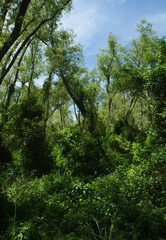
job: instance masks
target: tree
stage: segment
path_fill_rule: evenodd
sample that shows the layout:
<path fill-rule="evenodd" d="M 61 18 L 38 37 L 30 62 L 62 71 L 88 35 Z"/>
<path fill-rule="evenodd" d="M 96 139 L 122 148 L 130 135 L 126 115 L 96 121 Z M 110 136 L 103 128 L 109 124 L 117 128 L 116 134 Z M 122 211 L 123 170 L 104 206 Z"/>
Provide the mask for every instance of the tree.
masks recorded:
<path fill-rule="evenodd" d="M 120 67 L 116 72 L 113 82 L 113 88 L 121 92 L 130 97 L 129 107 L 126 116 L 126 121 L 129 118 L 139 98 L 146 99 L 147 93 L 146 88 L 145 90 L 144 71 L 149 67 L 149 63 L 147 60 L 147 54 L 154 51 L 154 44 L 156 37 L 156 33 L 152 29 L 152 24 L 149 23 L 143 18 L 137 26 L 137 31 L 139 32 L 140 36 L 138 40 L 134 39 L 131 42 L 129 46 L 122 51 L 122 63 Z"/>
<path fill-rule="evenodd" d="M 14 17 L 14 22 L 10 23 L 11 24 L 15 23 L 14 24 L 14 26 L 6 41 L 3 42 L 3 46 L 0 49 L 0 62 L 2 59 L 15 42 L 19 37 L 21 33 L 21 30 L 25 16 L 26 13 L 28 9 L 29 3 L 30 5 L 31 0 L 25 0 L 19 1 L 13 4 L 17 4 L 17 8 L 15 10 L 15 8 L 10 0 L 8 1 L 6 0 L 1 7 L 2 14 L 1 19 L 1 35 L 2 33 L 3 28 L 9 28 L 9 25 L 5 26 L 5 21 L 7 17 L 9 10 L 12 10 L 12 14 L 14 15 L 14 11 L 18 12 L 17 13 Z M 9 14 L 11 14 L 10 12 Z"/>
<path fill-rule="evenodd" d="M 71 0 L 60 0 L 55 2 L 51 0 L 47 1 L 21 0 L 23 1 L 18 1 L 14 2 L 10 1 L 5 1 L 2 5 L 2 10 L 3 12 L 1 20 L 2 32 L 0 54 L 1 65 L 0 86 L 5 77 L 12 67 L 19 55 L 26 47 L 29 42 L 39 31 L 43 27 L 47 24 L 52 21 L 53 24 L 56 25 L 56 21 L 60 18 L 63 10 L 70 9 L 71 4 Z M 7 7 L 7 11 L 3 10 Z M 11 13 L 11 17 L 9 17 Z"/>
<path fill-rule="evenodd" d="M 69 120 L 70 118 L 68 113 L 70 112 L 69 107 L 72 103 L 71 104 L 71 99 L 66 90 L 61 79 L 58 79 L 54 80 L 53 77 L 53 73 L 51 72 L 50 71 L 49 76 L 44 82 L 42 90 L 42 95 L 43 103 L 45 106 L 45 123 L 47 126 L 47 122 L 51 122 L 55 121 L 55 118 L 57 120 L 57 116 L 56 112 L 58 112 L 58 116 L 60 119 L 59 121 L 56 121 L 57 124 L 60 128 L 61 129 L 67 126 L 68 124 L 66 126 L 66 122 L 70 122 Z M 49 71 L 49 68 L 46 70 Z"/>
<path fill-rule="evenodd" d="M 42 66 L 43 66 L 42 61 L 42 56 L 39 41 L 38 39 L 33 39 L 30 45 L 30 47 L 28 44 L 27 48 L 25 48 L 22 54 L 19 59 L 18 59 L 14 65 L 15 69 L 16 67 L 16 72 L 14 68 L 12 72 L 11 70 L 10 83 L 8 89 L 6 100 L 6 107 L 8 107 L 13 94 L 14 94 L 16 86 L 16 83 L 21 83 L 21 82 L 27 85 L 27 89 L 28 95 L 30 94 L 32 85 L 34 85 L 34 79 L 37 79 L 40 75 L 43 69 Z M 26 55 L 26 51 L 28 47 L 29 47 L 29 51 Z"/>
<path fill-rule="evenodd" d="M 111 107 L 112 101 L 116 93 L 116 91 L 112 91 L 111 86 L 111 80 L 113 77 L 115 69 L 118 67 L 119 59 L 118 52 L 120 48 L 120 46 L 117 41 L 118 40 L 117 36 L 115 36 L 111 33 L 110 32 L 107 42 L 107 49 L 101 49 L 97 56 L 97 59 L 98 67 L 102 73 L 106 82 L 106 91 L 108 100 L 108 121 L 109 121 L 111 113 Z"/>
<path fill-rule="evenodd" d="M 164 139 L 166 135 L 165 129 L 166 125 L 166 115 L 165 117 L 166 104 L 165 99 L 166 101 L 166 80 L 165 82 L 166 74 L 166 50 L 165 52 L 166 43 L 165 36 L 164 38 L 158 39 L 153 43 L 153 51 L 149 52 L 146 55 L 148 64 L 148 68 L 144 68 L 143 80 L 144 78 L 145 83 L 144 87 L 146 92 L 147 92 L 147 99 L 149 103 L 153 106 L 153 119 L 155 126 L 155 128 L 162 137 Z"/>
<path fill-rule="evenodd" d="M 69 32 L 63 30 L 58 32 L 54 32 L 54 30 L 49 33 L 48 39 L 46 42 L 47 47 L 46 50 L 46 54 L 47 60 L 53 71 L 56 76 L 61 79 L 65 87 L 67 92 L 71 98 L 78 108 L 82 115 L 89 123 L 89 128 L 93 131 L 96 119 L 95 113 L 91 110 L 89 103 L 89 98 L 87 93 L 86 88 L 88 81 L 87 69 L 81 66 L 82 63 L 83 65 L 82 49 L 80 45 L 74 43 L 73 34 Z"/>

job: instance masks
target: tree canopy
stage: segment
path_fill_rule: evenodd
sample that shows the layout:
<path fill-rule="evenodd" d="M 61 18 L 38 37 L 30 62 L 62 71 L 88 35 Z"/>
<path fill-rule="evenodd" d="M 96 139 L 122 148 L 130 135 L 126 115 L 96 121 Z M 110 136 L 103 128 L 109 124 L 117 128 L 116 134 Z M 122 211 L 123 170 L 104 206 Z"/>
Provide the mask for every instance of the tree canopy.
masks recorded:
<path fill-rule="evenodd" d="M 166 117 L 166 39 L 157 35 L 152 24 L 143 19 L 137 25 L 138 39 L 133 39 L 128 45 L 122 46 L 117 36 L 109 32 L 106 49 L 100 49 L 97 55 L 97 67 L 90 70 L 85 67 L 82 46 L 75 41 L 75 36 L 72 30 L 59 29 L 58 24 L 63 12 L 69 12 L 72 6 L 72 0 L 49 0 L 45 1 L 33 0 L 5 0 L 0 2 L 0 156 L 0 239 L 10 239 L 75 240 L 103 239 L 124 240 L 165 240 L 165 197 L 166 187 L 165 183 Z M 36 79 L 43 79 L 43 84 L 38 87 Z"/>

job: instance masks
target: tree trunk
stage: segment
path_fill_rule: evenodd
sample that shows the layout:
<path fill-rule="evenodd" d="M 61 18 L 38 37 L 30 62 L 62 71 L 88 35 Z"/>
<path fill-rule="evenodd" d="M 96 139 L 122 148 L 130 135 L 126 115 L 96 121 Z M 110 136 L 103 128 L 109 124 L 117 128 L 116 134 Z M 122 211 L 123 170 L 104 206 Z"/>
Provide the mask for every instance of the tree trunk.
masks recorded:
<path fill-rule="evenodd" d="M 136 99 L 136 96 L 133 96 L 132 100 L 131 100 L 129 108 L 125 118 L 127 121 L 132 112 L 138 99 L 138 96 Z"/>
<path fill-rule="evenodd" d="M 54 16 L 47 19 L 45 19 L 30 33 L 22 43 L 19 49 L 18 49 L 13 57 L 13 58 L 7 68 L 4 72 L 1 72 L 0 81 L 0 85 L 1 85 L 3 80 L 7 74 L 10 70 L 14 63 L 20 53 L 32 36 L 34 36 L 39 29 L 46 23 L 54 19 L 60 12 L 64 10 L 67 4 L 71 2 L 71 0 L 66 0 L 66 1 L 61 8 L 57 9 L 57 10 L 54 15 Z M 0 49 L 0 61 L 9 49 L 11 46 L 6 50 L 6 47 L 5 50 L 3 50 L 4 46 Z M 22 0 L 24 1 L 26 0 Z M 29 1 L 30 3 L 30 0 Z"/>
<path fill-rule="evenodd" d="M 8 93 L 6 103 L 6 107 L 7 109 L 10 103 L 11 98 L 14 92 L 15 85 L 17 81 L 20 68 L 21 63 L 28 47 L 30 45 L 31 41 L 29 41 L 29 42 L 25 48 L 23 53 L 22 54 L 22 55 L 19 60 L 18 62 L 17 69 L 14 81 L 10 92 L 8 90 Z"/>
<path fill-rule="evenodd" d="M 83 117 L 87 117 L 88 113 L 86 109 L 85 108 L 84 103 L 78 100 L 75 96 L 72 90 L 71 89 L 70 85 L 69 85 L 68 81 L 61 70 L 60 69 L 61 78 L 66 89 L 68 93 L 72 99 L 75 104 L 76 104 L 80 111 L 83 116 Z"/>
<path fill-rule="evenodd" d="M 4 56 L 10 48 L 18 38 L 20 35 L 20 33 L 23 21 L 27 10 L 31 0 L 22 0 L 22 3 L 21 1 L 20 6 L 16 17 L 14 29 L 13 30 L 9 37 L 3 45 L 0 50 L 0 62 Z"/>
<path fill-rule="evenodd" d="M 74 104 L 74 110 L 75 116 L 79 126 L 80 126 L 80 111 L 79 109 L 77 114 L 76 109 L 75 102 Z"/>

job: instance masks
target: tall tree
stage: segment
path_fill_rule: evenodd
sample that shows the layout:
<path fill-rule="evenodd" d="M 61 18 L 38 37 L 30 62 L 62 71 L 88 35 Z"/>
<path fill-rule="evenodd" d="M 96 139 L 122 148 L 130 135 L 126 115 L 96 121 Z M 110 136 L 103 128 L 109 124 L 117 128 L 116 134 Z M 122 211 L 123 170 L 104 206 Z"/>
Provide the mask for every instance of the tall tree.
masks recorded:
<path fill-rule="evenodd" d="M 74 43 L 73 34 L 69 32 L 63 30 L 55 33 L 55 31 L 50 32 L 48 40 L 46 43 L 47 46 L 46 53 L 50 66 L 51 65 L 54 72 L 62 81 L 69 95 L 73 101 L 77 106 L 81 113 L 84 118 L 89 119 L 90 123 L 90 127 L 92 130 L 95 120 L 95 114 L 91 110 L 88 104 L 89 100 L 88 95 L 86 92 L 86 88 L 88 81 L 86 68 L 82 67 L 81 64 L 83 64 L 82 49 L 80 45 Z"/>
<path fill-rule="evenodd" d="M 147 54 L 154 51 L 154 46 L 153 46 L 156 39 L 156 34 L 152 29 L 152 24 L 149 23 L 144 19 L 143 18 L 137 26 L 137 31 L 138 31 L 140 35 L 138 40 L 134 39 L 131 41 L 130 45 L 125 48 L 122 53 L 122 59 L 123 57 L 122 63 L 120 67 L 116 73 L 116 75 L 113 81 L 113 87 L 119 91 L 120 91 L 126 94 L 126 96 L 130 97 L 129 105 L 128 110 L 126 116 L 126 120 L 128 119 L 132 112 L 139 98 L 141 98 L 145 99 L 147 96 L 147 92 L 144 87 L 145 83 L 143 75 L 144 75 L 144 69 L 146 69 L 150 66 L 147 60 Z"/>
<path fill-rule="evenodd" d="M 117 67 L 119 60 L 118 52 L 120 48 L 120 46 L 117 41 L 118 40 L 117 36 L 115 36 L 111 33 L 110 32 L 107 42 L 107 49 L 101 49 L 97 56 L 97 61 L 98 67 L 102 73 L 106 82 L 106 88 L 108 107 L 108 122 L 110 119 L 111 111 L 111 107 L 112 101 L 116 93 L 116 91 L 112 91 L 111 86 L 111 80 L 113 77 L 114 71 Z"/>
<path fill-rule="evenodd" d="M 155 126 L 156 129 L 159 134 L 159 135 L 163 137 L 163 141 L 166 136 L 166 114 L 165 116 L 166 108 L 166 80 L 165 82 L 166 76 L 166 41 L 165 36 L 164 38 L 158 39 L 154 42 L 153 47 L 153 51 L 148 52 L 146 55 L 148 66 L 147 68 L 144 68 L 143 77 L 145 84 L 144 83 L 144 88 L 147 94 L 147 100 L 153 107 L 153 119 Z"/>
<path fill-rule="evenodd" d="M 10 3 L 13 1 L 4 1 L 4 2 L 1 8 L 2 13 L 1 22 L 2 26 L 1 28 L 2 30 L 5 26 L 5 21 L 7 14 L 8 10 L 9 12 L 10 6 L 14 11 L 18 11 L 15 17 L 14 22 L 14 26 L 10 34 L 7 39 L 7 40 L 4 41 L 3 45 L 0 49 L 0 62 L 2 59 L 10 48 L 11 48 L 15 41 L 19 38 L 21 31 L 26 12 L 27 12 L 29 4 L 30 4 L 31 0 L 23 0 L 20 2 L 14 4 L 17 4 L 17 9 L 13 9 L 15 8 Z"/>
<path fill-rule="evenodd" d="M 24 0 L 20 1 L 12 2 L 10 1 L 5 1 L 2 5 L 3 9 L 8 2 L 8 13 L 4 14 L 5 17 L 2 17 L 3 21 L 1 19 L 2 32 L 0 54 L 0 59 L 1 63 L 0 66 L 1 70 L 0 79 L 0 86 L 3 80 L 7 74 L 11 69 L 14 63 L 27 44 L 34 35 L 40 32 L 39 30 L 50 22 L 57 26 L 57 21 L 60 17 L 64 9 L 65 10 L 69 10 L 72 2 L 72 0 L 67 0 L 51 1 L 53 0 L 45 1 Z"/>

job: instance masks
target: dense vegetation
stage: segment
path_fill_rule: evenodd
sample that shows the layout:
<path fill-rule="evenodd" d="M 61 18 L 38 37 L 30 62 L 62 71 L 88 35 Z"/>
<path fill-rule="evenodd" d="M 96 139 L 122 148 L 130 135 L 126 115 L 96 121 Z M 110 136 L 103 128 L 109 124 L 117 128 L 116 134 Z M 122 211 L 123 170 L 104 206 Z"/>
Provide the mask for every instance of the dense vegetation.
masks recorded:
<path fill-rule="evenodd" d="M 128 46 L 121 46 L 118 41 L 118 37 L 110 33 L 108 37 L 107 48 L 99 50 L 97 57 L 97 67 L 90 72 L 84 65 L 81 46 L 75 43 L 73 32 L 58 29 L 58 23 L 62 13 L 70 10 L 72 0 L 13 0 L 1 1 L 0 22 L 0 122 L 0 239 L 56 240 L 91 240 L 164 240 L 166 235 L 166 187 L 165 182 L 166 170 L 165 166 L 166 140 L 166 43 L 165 37 L 159 38 L 152 28 L 152 24 L 143 19 L 137 26 L 139 37 L 131 41 Z M 38 78 L 44 78 L 43 86 L 37 86 L 36 82 Z"/>

